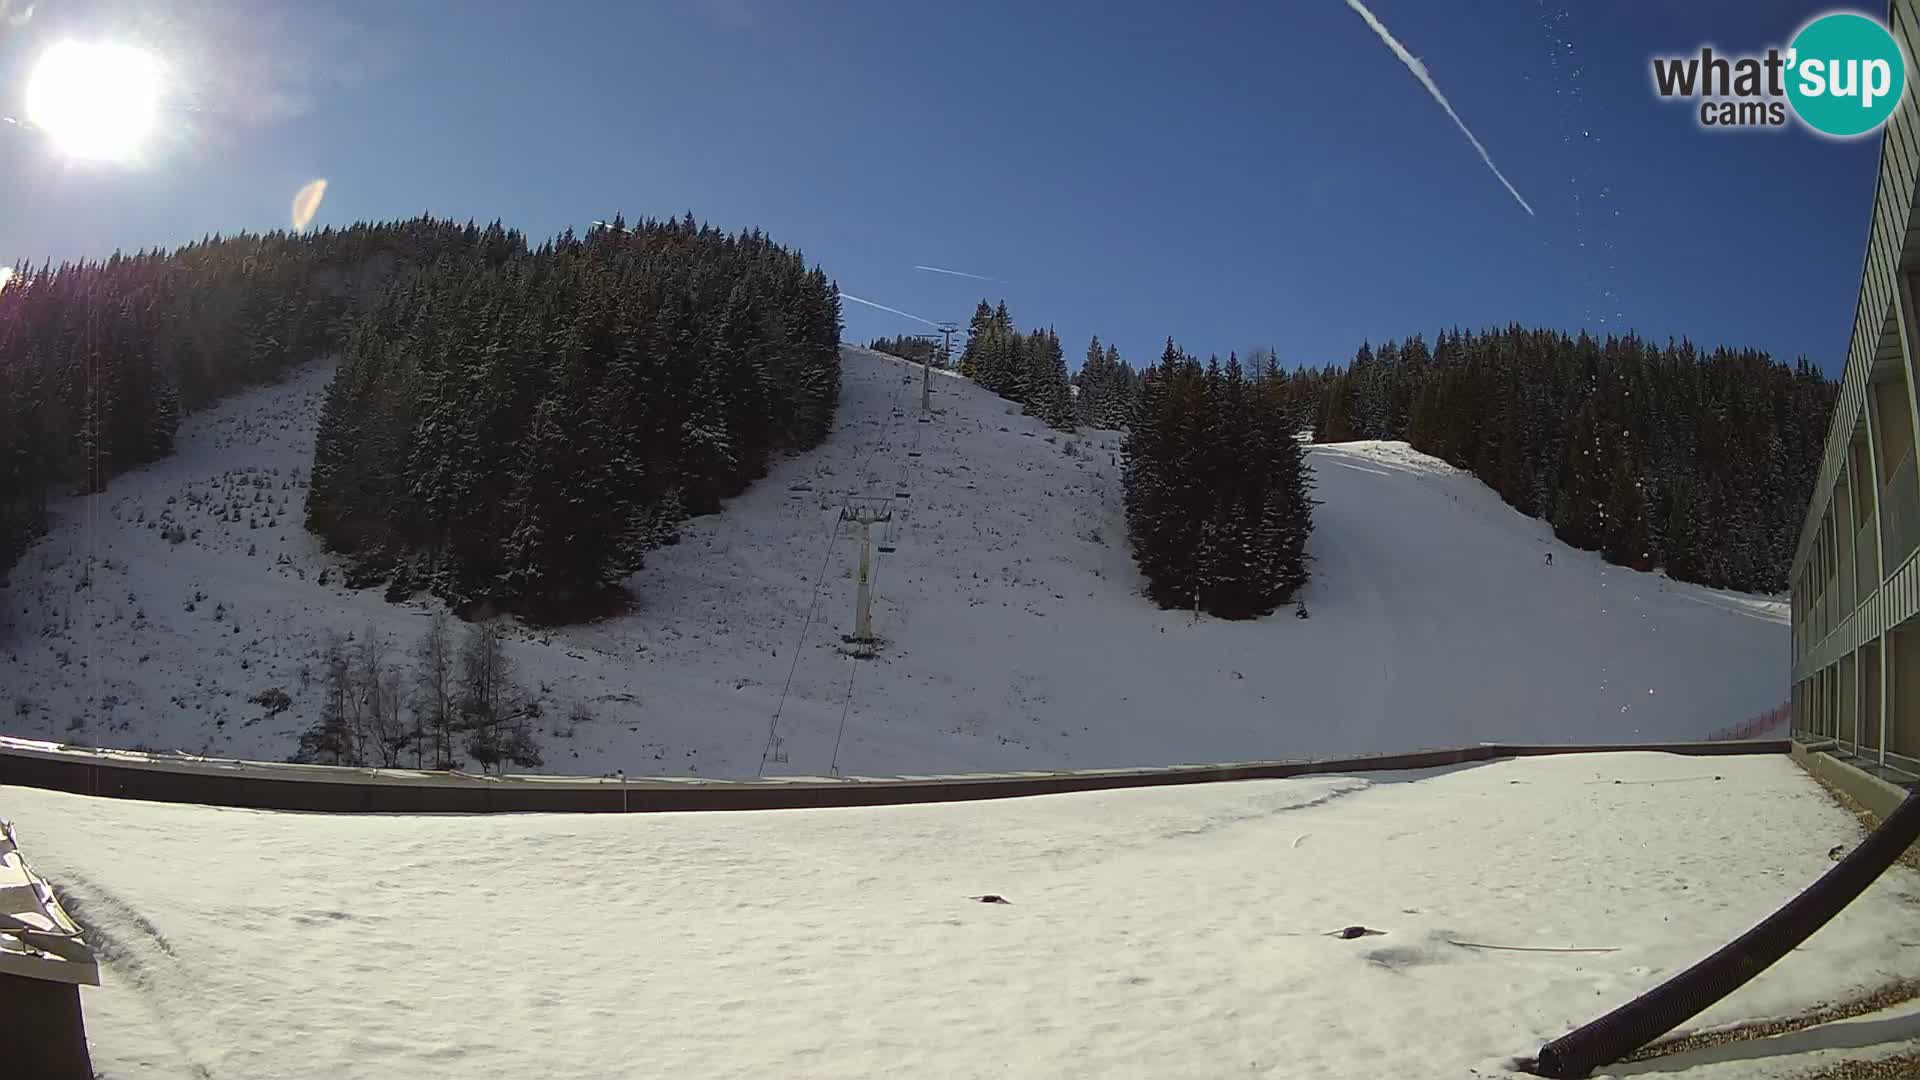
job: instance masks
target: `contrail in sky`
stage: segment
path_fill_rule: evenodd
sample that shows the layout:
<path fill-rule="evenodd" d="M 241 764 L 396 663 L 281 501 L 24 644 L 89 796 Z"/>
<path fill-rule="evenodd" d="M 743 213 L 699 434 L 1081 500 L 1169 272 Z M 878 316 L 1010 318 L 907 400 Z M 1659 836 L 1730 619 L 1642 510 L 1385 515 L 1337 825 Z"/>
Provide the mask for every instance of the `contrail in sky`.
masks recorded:
<path fill-rule="evenodd" d="M 1424 86 L 1475 148 L 1489 169 L 1518 203 L 1530 216 L 1535 214 L 1533 209 L 1500 171 L 1485 148 L 1473 134 L 1442 93 L 1421 61 L 1412 55 L 1359 0 L 1345 0 L 1348 6 L 1359 15 Z"/>
<path fill-rule="evenodd" d="M 858 303 L 905 317 L 937 328 L 939 324 L 904 311 L 881 304 L 841 291 L 838 295 L 844 299 L 851 300 Z"/>
<path fill-rule="evenodd" d="M 987 276 L 924 265 L 916 265 L 913 269 L 995 283 L 1003 283 L 999 279 Z"/>

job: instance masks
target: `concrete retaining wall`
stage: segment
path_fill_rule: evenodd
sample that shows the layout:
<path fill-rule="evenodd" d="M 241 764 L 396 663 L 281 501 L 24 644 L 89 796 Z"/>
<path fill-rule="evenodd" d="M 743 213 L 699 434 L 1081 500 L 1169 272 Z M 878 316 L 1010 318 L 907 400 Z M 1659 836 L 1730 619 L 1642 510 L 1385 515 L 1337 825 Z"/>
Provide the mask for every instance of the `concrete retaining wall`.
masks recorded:
<path fill-rule="evenodd" d="M 1874 774 L 1838 756 L 1832 742 L 1809 743 L 1794 740 L 1790 745 L 1790 752 L 1794 760 L 1814 776 L 1844 792 L 1880 820 L 1884 820 L 1907 796 L 1908 790 L 1889 779 Z"/>
<path fill-rule="evenodd" d="M 96 796 L 262 809 L 364 813 L 641 812 L 780 809 L 952 802 L 1111 789 L 1362 772 L 1412 770 L 1535 755 L 1645 751 L 1704 756 L 1787 753 L 1787 740 L 1571 746 L 1485 745 L 1341 759 L 1239 763 L 1142 769 L 837 779 L 803 778 L 729 781 L 523 776 L 498 777 L 213 760 L 84 749 L 0 737 L 0 785 L 27 786 Z"/>

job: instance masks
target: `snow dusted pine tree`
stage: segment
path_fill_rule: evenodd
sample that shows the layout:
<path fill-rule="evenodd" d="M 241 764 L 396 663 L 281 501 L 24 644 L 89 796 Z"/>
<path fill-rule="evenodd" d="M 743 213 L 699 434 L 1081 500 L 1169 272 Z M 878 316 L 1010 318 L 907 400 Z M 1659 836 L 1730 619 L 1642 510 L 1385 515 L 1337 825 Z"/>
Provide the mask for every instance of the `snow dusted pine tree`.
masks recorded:
<path fill-rule="evenodd" d="M 1025 391 L 1026 411 L 1056 429 L 1071 432 L 1075 426 L 1073 406 L 1062 349 L 1057 334 L 1050 329 L 1043 332 L 1037 331 L 1027 340 L 1028 364 Z"/>
<path fill-rule="evenodd" d="M 994 330 L 994 310 L 983 298 L 977 306 L 970 323 L 959 363 L 959 371 L 965 377 L 984 386 L 987 340 Z"/>
<path fill-rule="evenodd" d="M 1366 437 L 1396 438 L 1475 474 L 1518 511 L 1552 522 L 1559 539 L 1625 566 L 1663 567 L 1677 579 L 1758 591 L 1782 589 L 1805 505 L 1815 482 L 1836 386 L 1803 358 L 1791 366 L 1751 350 L 1701 349 L 1684 339 L 1657 345 L 1629 334 L 1603 339 L 1511 325 L 1475 333 L 1452 329 L 1437 335 L 1431 354 L 1422 338 L 1362 347 L 1347 367 L 1295 373 L 1301 397 L 1315 402 L 1317 440 L 1327 442 Z"/>
<path fill-rule="evenodd" d="M 1305 540 L 1311 528 L 1310 483 L 1298 443 L 1292 438 L 1293 408 L 1285 381 L 1276 379 L 1249 384 L 1236 357 L 1202 366 L 1169 341 L 1160 364 L 1144 375 L 1138 411 L 1127 439 L 1123 483 L 1129 538 L 1150 597 L 1164 607 L 1193 607 L 1223 618 L 1248 618 L 1266 614 L 1293 597 L 1306 580 Z"/>
<path fill-rule="evenodd" d="M 1123 429 L 1129 425 L 1139 390 L 1139 379 L 1133 368 L 1122 360 L 1117 347 L 1110 345 L 1103 347 L 1097 335 L 1091 340 L 1081 368 L 1070 380 L 1078 392 L 1074 400 L 1076 419 L 1081 426 L 1112 430 Z"/>
<path fill-rule="evenodd" d="M 831 428 L 839 393 L 840 298 L 825 274 L 756 232 L 729 235 L 687 219 L 599 226 L 583 239 L 567 233 L 538 249 L 474 236 L 479 254 L 436 262 L 383 296 L 355 331 L 324 407 L 307 504 L 308 527 L 352 562 L 355 583 L 387 583 L 397 596 L 422 587 L 465 613 L 491 608 L 562 622 L 606 611 L 648 548 L 670 536 L 684 512 L 709 513 L 766 471 L 773 454 L 815 446 Z"/>
<path fill-rule="evenodd" d="M 1187 502 L 1192 493 L 1179 486 L 1182 454 L 1193 439 L 1182 437 L 1182 399 L 1193 391 L 1189 362 L 1169 339 L 1159 365 L 1144 373 L 1138 418 L 1123 443 L 1123 489 L 1127 532 L 1136 562 L 1148 585 L 1148 595 L 1163 607 L 1173 607 L 1191 599 L 1193 584 L 1192 554 L 1198 539 L 1195 519 Z"/>
<path fill-rule="evenodd" d="M 1096 419 L 1098 415 L 1100 398 L 1105 383 L 1104 366 L 1106 361 L 1105 352 L 1098 336 L 1094 334 L 1090 341 L 1086 355 L 1079 370 L 1073 374 L 1070 383 L 1074 390 L 1073 401 L 1076 424 L 1089 427 L 1098 426 Z"/>
<path fill-rule="evenodd" d="M 1125 429 L 1131 425 L 1139 394 L 1140 377 L 1135 369 L 1122 358 L 1117 346 L 1109 344 L 1104 368 L 1105 385 L 1099 396 L 1099 410 L 1096 416 L 1098 426 L 1112 430 Z"/>

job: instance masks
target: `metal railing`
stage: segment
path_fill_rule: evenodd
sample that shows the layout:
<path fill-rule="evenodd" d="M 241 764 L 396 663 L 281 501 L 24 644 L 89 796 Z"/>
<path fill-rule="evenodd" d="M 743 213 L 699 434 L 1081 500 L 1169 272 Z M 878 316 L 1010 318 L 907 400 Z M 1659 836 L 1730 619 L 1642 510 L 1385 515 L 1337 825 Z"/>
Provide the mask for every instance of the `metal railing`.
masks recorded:
<path fill-rule="evenodd" d="M 1790 733 L 1791 740 L 1818 750 L 1822 749 L 1851 766 L 1903 785 L 1920 783 L 1920 759 L 1890 751 L 1883 753 L 1876 746 L 1855 744 L 1850 737 L 1838 737 L 1811 729 L 1795 727 Z"/>
<path fill-rule="evenodd" d="M 1903 563 L 1920 544 L 1920 476 L 1916 476 L 1916 462 L 1914 449 L 1910 447 L 1890 473 L 1880 495 L 1884 533 L 1887 547 L 1884 564 L 1889 573 Z"/>
<path fill-rule="evenodd" d="M 1879 584 L 1880 576 L 1878 570 L 1876 521 L 1870 516 L 1855 535 L 1854 547 L 1856 572 L 1854 578 L 1856 605 L 1871 595 Z"/>

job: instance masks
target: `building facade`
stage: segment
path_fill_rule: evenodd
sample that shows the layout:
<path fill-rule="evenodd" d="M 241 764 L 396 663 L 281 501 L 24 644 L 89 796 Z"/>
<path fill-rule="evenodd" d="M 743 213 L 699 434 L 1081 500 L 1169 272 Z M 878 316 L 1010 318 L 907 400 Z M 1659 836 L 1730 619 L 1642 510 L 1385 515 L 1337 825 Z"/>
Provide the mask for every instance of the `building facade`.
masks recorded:
<path fill-rule="evenodd" d="M 1893 0 L 1888 24 L 1910 57 L 1909 86 L 1899 107 L 1882 130 L 1880 165 L 1854 328 L 1818 480 L 1796 550 L 1791 573 L 1792 671 L 1791 707 L 1796 738 L 1837 741 L 1840 755 L 1888 778 L 1910 782 L 1920 775 L 1920 524 L 1920 472 L 1916 466 L 1916 431 L 1920 431 L 1916 374 L 1920 345 L 1920 218 L 1915 212 L 1916 179 L 1920 177 L 1920 126 L 1910 58 L 1920 57 L 1920 0 Z"/>

